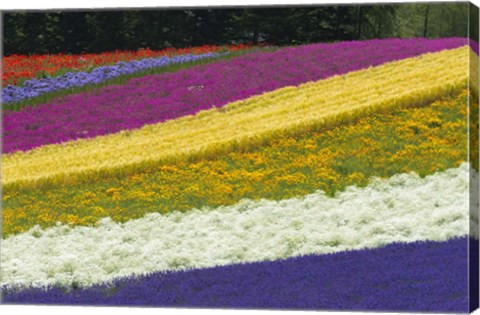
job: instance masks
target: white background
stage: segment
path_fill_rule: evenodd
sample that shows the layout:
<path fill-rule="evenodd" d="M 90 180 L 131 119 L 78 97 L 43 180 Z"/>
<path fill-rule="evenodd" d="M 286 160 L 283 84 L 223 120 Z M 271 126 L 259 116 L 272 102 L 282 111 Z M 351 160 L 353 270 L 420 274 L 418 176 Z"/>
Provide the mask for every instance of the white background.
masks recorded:
<path fill-rule="evenodd" d="M 272 4 L 311 4 L 334 3 L 361 3 L 376 2 L 381 1 L 369 0 L 360 1 L 356 0 L 333 0 L 329 1 L 307 0 L 239 0 L 235 1 L 231 0 L 166 0 L 162 1 L 148 0 L 95 0 L 67 1 L 43 0 L 39 1 L 27 0 L 2 0 L 0 3 L 0 10 L 23 9 L 39 9 L 90 8 L 114 8 L 186 6 L 206 6 L 211 5 L 218 6 Z M 305 315 L 313 312 L 299 311 L 267 311 L 251 310 L 247 311 L 241 310 L 179 309 L 139 308 L 112 308 L 87 307 L 45 306 L 10 306 L 0 305 L 0 315 L 46 314 L 50 315 L 69 314 L 67 315 L 101 314 L 108 314 L 122 315 L 131 314 L 148 315 L 152 314 L 179 315 L 205 315 L 209 314 L 218 315 L 298 315 L 300 314 Z M 337 314 L 346 314 L 350 315 L 357 314 L 395 314 L 395 313 L 323 312 L 315 312 L 315 314 L 323 315 L 336 313 Z M 416 2 L 410 0 L 398 1 L 384 0 L 380 2 Z M 480 0 L 474 0 L 473 3 L 480 7 Z M 473 314 L 480 315 L 480 311 L 477 311 Z M 447 1 L 437 0 L 434 2 L 445 2 Z"/>

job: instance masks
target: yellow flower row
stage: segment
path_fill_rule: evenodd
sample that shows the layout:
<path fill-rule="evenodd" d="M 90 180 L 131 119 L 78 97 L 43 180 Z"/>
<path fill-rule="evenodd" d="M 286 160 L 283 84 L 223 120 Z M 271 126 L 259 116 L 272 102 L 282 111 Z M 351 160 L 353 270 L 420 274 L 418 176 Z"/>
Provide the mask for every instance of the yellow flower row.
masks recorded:
<path fill-rule="evenodd" d="M 4 156 L 2 163 L 2 176 L 4 187 L 38 187 L 56 183 L 69 184 L 96 180 L 106 176 L 122 176 L 136 172 L 155 168 L 160 165 L 209 157 L 234 149 L 243 149 L 262 144 L 281 135 L 291 135 L 335 125 L 378 111 L 425 104 L 443 95 L 457 91 L 467 86 L 469 51 L 467 47 L 428 54 L 338 76 L 323 80 L 304 84 L 297 87 L 288 87 L 233 103 L 223 108 L 204 111 L 198 114 L 159 124 L 149 125 L 134 131 L 127 131 L 88 140 L 81 140 L 58 145 L 49 145 L 25 153 L 19 152 Z"/>
<path fill-rule="evenodd" d="M 458 95 L 442 98 L 424 107 L 396 110 L 389 113 L 378 113 L 334 128 L 311 132 L 296 136 L 282 136 L 275 139 L 270 144 L 244 151 L 236 151 L 195 162 L 182 162 L 161 166 L 151 171 L 132 174 L 119 179 L 105 178 L 93 183 L 65 186 L 45 187 L 41 189 L 8 189 L 3 196 L 3 232 L 5 236 L 25 231 L 37 224 L 43 227 L 53 226 L 57 222 L 74 225 L 91 225 L 101 218 L 109 216 L 121 222 L 140 217 L 150 212 L 166 213 L 175 210 L 188 211 L 195 207 L 231 205 L 244 198 L 254 199 L 263 198 L 276 200 L 309 194 L 320 189 L 331 195 L 347 186 L 354 185 L 362 186 L 367 184 L 371 176 L 389 177 L 397 173 L 414 171 L 423 176 L 454 167 L 467 160 L 467 108 L 467 90 Z"/>
<path fill-rule="evenodd" d="M 472 94 L 478 100 L 479 92 L 479 56 L 471 50 L 470 49 L 469 62 L 469 79 L 470 77 L 469 87 Z"/>

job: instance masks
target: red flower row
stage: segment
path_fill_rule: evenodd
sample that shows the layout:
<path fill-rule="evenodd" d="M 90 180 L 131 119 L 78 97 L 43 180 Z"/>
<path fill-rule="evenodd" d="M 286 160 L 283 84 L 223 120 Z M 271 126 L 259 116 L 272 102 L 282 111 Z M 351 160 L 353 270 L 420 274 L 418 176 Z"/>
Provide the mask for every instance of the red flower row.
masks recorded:
<path fill-rule="evenodd" d="M 18 85 L 29 79 L 45 76 L 50 76 L 73 70 L 81 70 L 85 71 L 94 67 L 112 64 L 121 61 L 128 61 L 138 59 L 177 55 L 182 54 L 202 54 L 210 52 L 216 52 L 224 50 L 233 51 L 242 50 L 252 46 L 248 44 L 240 44 L 236 45 L 216 46 L 207 45 L 187 48 L 169 48 L 155 51 L 148 48 L 135 51 L 118 51 L 95 54 L 89 53 L 73 55 L 66 54 L 44 55 L 13 55 L 3 58 L 3 70 L 2 83 L 4 87 L 9 84 Z"/>

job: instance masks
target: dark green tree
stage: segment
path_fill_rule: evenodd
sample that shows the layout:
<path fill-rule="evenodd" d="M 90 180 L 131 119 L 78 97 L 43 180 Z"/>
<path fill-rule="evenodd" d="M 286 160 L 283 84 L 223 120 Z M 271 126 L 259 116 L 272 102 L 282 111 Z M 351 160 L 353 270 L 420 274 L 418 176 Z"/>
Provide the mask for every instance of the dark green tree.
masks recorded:
<path fill-rule="evenodd" d="M 467 36 L 469 10 L 467 3 L 409 3 L 411 4 L 339 5 L 276 7 L 249 7 L 230 9 L 219 8 L 104 11 L 77 11 L 13 12 L 3 13 L 4 45 L 4 54 L 63 53 L 97 52 L 128 49 L 135 50 L 142 48 L 161 49 L 167 47 L 181 47 L 209 44 L 226 44 L 250 42 L 255 43 L 266 42 L 276 45 L 293 45 L 317 42 L 327 42 L 394 37 L 430 37 Z"/>

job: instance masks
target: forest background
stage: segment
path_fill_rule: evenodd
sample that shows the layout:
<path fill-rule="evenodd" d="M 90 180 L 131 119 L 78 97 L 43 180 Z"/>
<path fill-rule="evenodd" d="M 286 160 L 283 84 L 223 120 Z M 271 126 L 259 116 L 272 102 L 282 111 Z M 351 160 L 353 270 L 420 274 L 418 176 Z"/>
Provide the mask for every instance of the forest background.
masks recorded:
<path fill-rule="evenodd" d="M 101 52 L 119 50 L 137 50 L 141 48 L 160 49 L 171 47 L 182 47 L 204 45 L 217 45 L 241 43 L 267 43 L 273 45 L 296 45 L 317 42 L 329 42 L 378 38 L 394 38 L 426 37 L 431 38 L 458 36 L 468 36 L 468 14 L 479 14 L 473 6 L 465 3 L 431 3 L 324 5 L 276 7 L 263 6 L 259 7 L 156 9 L 61 11 L 31 11 L 27 12 L 13 11 L 3 12 L 3 23 L 4 55 L 27 54 Z M 470 38 L 478 38 L 478 26 L 470 25 Z"/>

